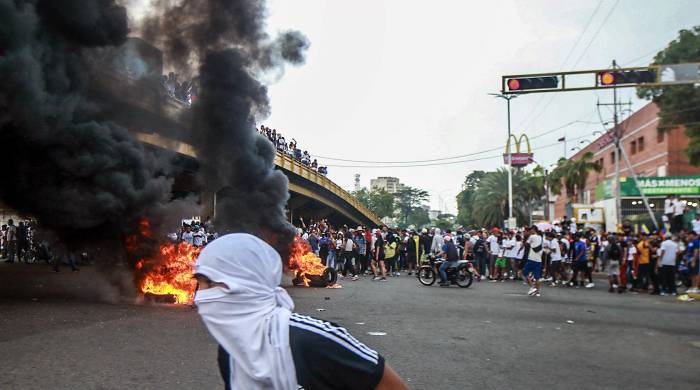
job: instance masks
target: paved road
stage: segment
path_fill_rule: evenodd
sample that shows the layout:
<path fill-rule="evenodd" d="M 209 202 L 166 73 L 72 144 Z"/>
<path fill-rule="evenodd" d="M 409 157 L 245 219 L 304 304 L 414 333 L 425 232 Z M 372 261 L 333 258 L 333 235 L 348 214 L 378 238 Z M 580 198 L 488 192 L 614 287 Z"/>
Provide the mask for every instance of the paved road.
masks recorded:
<path fill-rule="evenodd" d="M 290 289 L 300 312 L 342 323 L 361 340 L 381 352 L 414 389 L 637 389 L 644 388 L 697 389 L 700 378 L 700 304 L 675 302 L 672 298 L 608 294 L 602 285 L 593 290 L 575 289 L 545 289 L 540 299 L 524 296 L 525 287 L 517 283 L 478 283 L 468 289 L 420 287 L 415 279 L 402 276 L 381 284 L 364 279 L 357 282 L 341 281 L 344 289 Z M 45 291 L 36 298 L 15 298 L 0 300 L 0 389 L 200 389 L 221 388 L 215 361 L 215 346 L 191 308 L 92 303 L 76 300 L 74 293 L 68 301 Z M 88 279 L 95 286 L 94 275 L 83 273 L 56 275 L 61 278 L 72 278 L 73 287 Z M 367 332 L 386 332 L 385 336 L 371 336 Z M 0 270 L 0 281 L 6 281 L 8 274 Z"/>

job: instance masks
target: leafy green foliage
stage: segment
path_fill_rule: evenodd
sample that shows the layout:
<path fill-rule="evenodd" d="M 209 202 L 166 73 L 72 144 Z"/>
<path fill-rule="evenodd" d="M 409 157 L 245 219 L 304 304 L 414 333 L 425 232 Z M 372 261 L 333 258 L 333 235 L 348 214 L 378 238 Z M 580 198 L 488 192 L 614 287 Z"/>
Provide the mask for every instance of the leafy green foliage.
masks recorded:
<path fill-rule="evenodd" d="M 566 191 L 566 195 L 575 203 L 579 201 L 579 195 L 584 188 L 589 175 L 592 171 L 599 172 L 603 169 L 598 163 L 591 161 L 594 156 L 592 152 L 588 152 L 579 159 L 575 160 L 562 158 L 558 161 L 557 165 L 548 178 L 552 192 L 558 195 L 562 194 L 562 186 Z"/>
<path fill-rule="evenodd" d="M 690 139 L 690 144 L 685 151 L 692 165 L 700 165 L 700 89 L 694 85 L 678 85 L 658 88 L 638 88 L 637 94 L 641 98 L 651 99 L 660 107 L 660 115 L 659 131 L 668 131 L 685 124 L 685 133 Z M 700 62 L 700 26 L 696 26 L 691 30 L 681 30 L 677 39 L 671 41 L 667 47 L 655 56 L 653 64 L 672 64 L 692 62 Z"/>
<path fill-rule="evenodd" d="M 370 191 L 365 188 L 363 188 L 358 191 L 353 191 L 352 194 L 354 196 L 366 207 L 381 218 L 393 215 L 394 211 L 395 196 L 382 189 L 375 189 Z"/>
<path fill-rule="evenodd" d="M 421 228 L 426 226 L 430 224 L 430 220 L 429 215 L 427 210 L 421 207 L 417 207 L 410 211 L 407 218 L 406 222 L 405 227 L 411 226 L 411 225 L 417 228 Z"/>
<path fill-rule="evenodd" d="M 476 170 L 470 173 L 466 178 L 464 184 L 464 189 L 457 196 L 457 201 L 458 213 L 456 222 L 464 226 L 477 226 L 473 217 L 473 198 L 480 181 L 486 175 L 485 171 Z"/>
<path fill-rule="evenodd" d="M 405 226 L 409 224 L 409 216 L 416 215 L 416 213 L 420 213 L 417 209 L 422 209 L 421 205 L 429 199 L 429 195 L 427 191 L 422 190 L 408 186 L 403 186 L 396 194 L 395 198 L 396 214 L 401 225 Z M 427 217 L 427 211 L 425 213 Z"/>

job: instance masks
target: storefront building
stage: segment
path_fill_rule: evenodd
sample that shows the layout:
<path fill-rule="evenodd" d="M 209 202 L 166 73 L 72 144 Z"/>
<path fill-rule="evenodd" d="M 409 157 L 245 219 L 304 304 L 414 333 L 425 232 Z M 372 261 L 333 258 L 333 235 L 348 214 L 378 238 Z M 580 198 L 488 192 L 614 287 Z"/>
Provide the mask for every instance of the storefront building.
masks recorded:
<path fill-rule="evenodd" d="M 628 156 L 633 169 L 639 178 L 639 185 L 649 199 L 650 205 L 660 224 L 664 201 L 668 196 L 677 195 L 684 201 L 691 216 L 700 202 L 700 167 L 690 165 L 684 151 L 689 142 L 683 126 L 678 127 L 659 132 L 658 107 L 653 103 L 649 103 L 623 121 L 620 125 L 622 132 L 621 144 Z M 592 161 L 597 162 L 602 168 L 601 172 L 590 172 L 585 187 L 580 193 L 578 203 L 603 208 L 606 230 L 614 230 L 618 222 L 615 198 L 615 160 L 614 145 L 602 134 L 570 158 L 577 160 L 590 151 L 593 155 Z M 654 226 L 642 201 L 641 195 L 625 162 L 619 161 L 620 173 L 621 212 L 623 219 L 653 230 Z M 572 201 L 564 191 L 555 201 L 555 218 L 573 215 Z"/>

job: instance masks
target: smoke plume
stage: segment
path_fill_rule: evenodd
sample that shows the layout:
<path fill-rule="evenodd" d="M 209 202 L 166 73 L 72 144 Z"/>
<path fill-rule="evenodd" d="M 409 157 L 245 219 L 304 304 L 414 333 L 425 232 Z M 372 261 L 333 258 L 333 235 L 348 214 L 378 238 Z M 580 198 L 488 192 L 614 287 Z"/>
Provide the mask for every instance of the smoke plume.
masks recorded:
<path fill-rule="evenodd" d="M 0 143 L 6 152 L 0 171 L 0 199 L 14 210 L 36 217 L 43 228 L 49 228 L 63 237 L 117 236 L 137 226 L 142 216 L 154 217 L 154 225 L 163 225 L 169 210 L 183 210 L 183 203 L 171 203 L 173 167 L 169 156 L 146 148 L 119 124 L 121 118 L 109 118 L 109 113 L 118 112 L 91 98 L 95 85 L 90 85 L 89 65 L 97 54 L 122 45 L 130 32 L 127 10 L 114 0 L 0 0 L 0 131 Z M 285 64 L 302 64 L 309 42 L 297 31 L 286 31 L 273 38 L 265 31 L 266 1 L 203 0 L 199 1 L 153 0 L 151 8 L 138 27 L 142 37 L 162 50 L 165 66 L 199 83 L 199 95 L 191 110 L 188 134 L 182 136 L 198 150 L 201 182 L 208 190 L 219 193 L 217 223 L 220 230 L 249 232 L 263 236 L 283 251 L 293 239 L 293 228 L 286 220 L 284 208 L 288 197 L 286 176 L 274 169 L 275 150 L 267 140 L 256 133 L 255 125 L 269 114 L 270 108 L 266 87 L 259 81 L 269 74 L 282 74 Z M 136 61 L 130 65 L 132 73 L 145 74 L 145 63 Z"/>
<path fill-rule="evenodd" d="M 288 198 L 288 182 L 283 173 L 274 170 L 275 149 L 270 142 L 255 131 L 255 124 L 269 114 L 270 107 L 266 88 L 258 79 L 267 72 L 280 72 L 286 63 L 299 64 L 303 62 L 303 55 L 309 44 L 303 35 L 294 31 L 284 32 L 273 40 L 265 31 L 266 6 L 264 1 L 233 1 L 219 0 L 174 2 L 166 0 L 157 0 L 152 14 L 144 20 L 142 28 L 145 39 L 163 49 L 165 62 L 181 73 L 198 77 L 201 93 L 193 107 L 193 116 L 190 141 L 197 148 L 203 167 L 200 173 L 205 186 L 219 192 L 216 225 L 228 231 L 249 232 L 262 236 L 284 253 L 293 239 L 294 229 L 286 220 L 284 207 Z"/>
<path fill-rule="evenodd" d="M 171 181 L 166 177 L 168 169 L 167 161 L 147 150 L 123 128 L 108 120 L 99 120 L 101 107 L 88 97 L 89 81 L 87 63 L 92 52 L 98 48 L 118 46 L 125 41 L 128 31 L 126 10 L 113 0 L 82 1 L 78 0 L 0 0 L 0 95 L 0 144 L 5 152 L 0 171 L 0 199 L 15 210 L 36 217 L 43 228 L 55 230 L 65 237 L 77 237 L 99 233 L 113 236 L 136 224 L 138 218 L 162 207 L 170 198 Z"/>

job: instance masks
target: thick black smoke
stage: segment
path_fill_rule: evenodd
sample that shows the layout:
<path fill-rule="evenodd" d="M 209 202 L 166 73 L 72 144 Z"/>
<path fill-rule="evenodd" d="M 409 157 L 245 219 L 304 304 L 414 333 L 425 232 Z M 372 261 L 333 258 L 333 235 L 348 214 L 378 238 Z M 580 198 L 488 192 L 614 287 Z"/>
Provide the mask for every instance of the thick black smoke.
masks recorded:
<path fill-rule="evenodd" d="M 124 43 L 129 32 L 127 11 L 114 0 L 0 0 L 0 142 L 6 154 L 0 160 L 0 199 L 14 209 L 37 217 L 40 223 L 66 237 L 91 237 L 97 232 L 110 236 L 137 226 L 141 217 L 161 213 L 171 205 L 170 162 L 146 148 L 123 128 L 104 119 L 104 107 L 90 99 L 89 66 L 98 48 L 115 47 Z M 255 232 L 284 249 L 293 237 L 292 227 L 286 220 L 284 207 L 288 197 L 286 176 L 274 170 L 274 147 L 255 132 L 255 123 L 268 115 L 270 109 L 266 88 L 257 80 L 269 73 L 280 73 L 285 63 L 301 64 L 308 42 L 302 34 L 290 30 L 272 39 L 265 31 L 266 5 L 264 1 L 230 0 L 155 0 L 151 13 L 143 21 L 141 36 L 163 50 L 165 64 L 182 75 L 199 80 L 199 95 L 195 104 L 188 139 L 198 150 L 202 182 L 210 191 L 219 191 L 217 224 L 222 230 Z"/>
<path fill-rule="evenodd" d="M 303 54 L 308 46 L 306 38 L 298 32 L 285 32 L 273 40 L 265 32 L 266 7 L 264 1 L 242 1 L 219 0 L 174 2 L 166 0 L 156 1 L 155 11 L 143 24 L 143 37 L 163 49 L 165 63 L 171 65 L 180 73 L 198 77 L 201 93 L 193 107 L 194 113 L 190 140 L 197 149 L 200 160 L 203 164 L 202 179 L 207 187 L 219 193 L 216 225 L 226 230 L 249 232 L 264 236 L 282 252 L 291 243 L 294 233 L 293 227 L 287 222 L 284 207 L 288 198 L 288 183 L 286 177 L 274 168 L 275 149 L 268 140 L 257 134 L 255 124 L 269 114 L 269 103 L 266 88 L 257 80 L 267 72 L 280 72 L 286 62 L 298 64 L 303 62 Z"/>
<path fill-rule="evenodd" d="M 35 216 L 42 226 L 54 230 L 67 237 L 82 237 L 99 233 L 114 235 L 136 224 L 138 218 L 159 209 L 169 200 L 171 184 L 166 177 L 167 165 L 147 150 L 124 129 L 109 121 L 100 121 L 100 106 L 88 98 L 89 78 L 86 64 L 94 48 L 116 46 L 125 42 L 128 31 L 126 10 L 111 0 L 0 0 L 0 127 L 0 144 L 4 153 L 0 161 L 0 199 L 15 210 Z"/>

